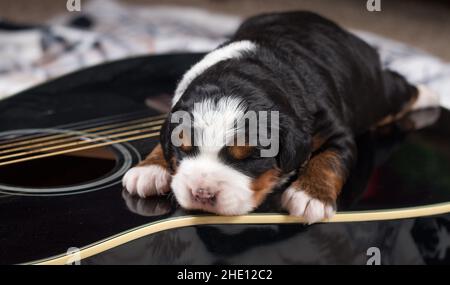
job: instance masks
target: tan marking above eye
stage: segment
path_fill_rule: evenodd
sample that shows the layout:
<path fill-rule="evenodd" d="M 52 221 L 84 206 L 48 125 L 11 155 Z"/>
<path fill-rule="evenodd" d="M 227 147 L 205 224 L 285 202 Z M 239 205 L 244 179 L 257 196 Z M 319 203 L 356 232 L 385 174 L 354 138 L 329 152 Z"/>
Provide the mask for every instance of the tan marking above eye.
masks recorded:
<path fill-rule="evenodd" d="M 184 152 L 190 152 L 192 150 L 192 146 L 183 144 L 180 146 L 180 149 Z"/>
<path fill-rule="evenodd" d="M 184 131 L 181 131 L 179 137 L 182 141 L 182 146 L 181 144 L 180 149 L 184 152 L 188 152 L 192 150 L 192 145 L 190 139 L 190 137 L 186 136 L 184 136 Z"/>
<path fill-rule="evenodd" d="M 229 146 L 228 149 L 229 154 L 234 158 L 239 160 L 247 158 L 253 152 L 254 148 L 253 146 Z"/>

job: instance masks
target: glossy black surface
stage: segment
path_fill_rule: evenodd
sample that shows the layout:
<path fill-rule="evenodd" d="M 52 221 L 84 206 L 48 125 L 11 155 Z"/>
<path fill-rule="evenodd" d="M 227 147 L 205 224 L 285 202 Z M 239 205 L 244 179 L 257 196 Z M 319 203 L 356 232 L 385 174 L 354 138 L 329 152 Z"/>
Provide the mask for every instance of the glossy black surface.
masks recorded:
<path fill-rule="evenodd" d="M 1 167 L 0 176 L 0 185 L 12 185 L 20 187 L 32 187 L 48 189 L 49 188 L 55 188 L 78 185 L 88 183 L 91 181 L 97 180 L 110 174 L 116 166 L 117 160 L 113 150 L 107 146 L 103 148 L 95 149 L 95 151 L 82 151 L 28 161 L 9 165 Z M 45 169 L 48 171 L 36 171 L 41 169 Z"/>
<path fill-rule="evenodd" d="M 425 249 L 417 254 L 426 260 L 427 249 L 436 245 L 436 241 L 428 231 L 429 226 L 438 223 L 441 231 L 448 230 L 448 217 L 443 215 L 437 218 L 424 218 L 424 226 L 418 226 L 421 219 L 364 223 L 326 224 L 307 227 L 301 225 L 231 226 L 203 226 L 172 230 L 145 237 L 87 260 L 86 263 L 239 263 L 239 251 L 245 256 L 244 263 L 358 263 L 366 257 L 362 249 L 371 243 L 369 238 L 362 242 L 361 236 L 377 234 L 380 245 L 385 247 L 387 256 L 395 255 L 402 247 L 382 245 L 380 241 L 389 239 L 392 229 L 398 231 L 408 223 L 413 240 L 422 240 L 416 247 Z M 1 190 L 0 199 L 0 263 L 23 263 L 65 253 L 69 247 L 84 247 L 103 239 L 145 224 L 174 216 L 190 215 L 178 207 L 170 196 L 143 200 L 123 194 L 119 177 L 113 183 L 95 189 L 49 194 L 58 190 L 50 189 L 43 195 L 24 195 Z M 161 112 L 146 106 L 149 97 L 170 94 L 179 78 L 187 68 L 200 58 L 200 54 L 173 55 L 137 58 L 98 66 L 59 79 L 0 102 L 0 132 L 21 129 L 46 128 L 92 120 L 106 121 L 157 115 Z M 439 119 L 434 125 L 417 132 L 409 133 L 392 126 L 358 138 L 359 159 L 339 201 L 339 211 L 378 209 L 425 205 L 433 203 L 450 201 L 450 112 L 443 110 Z M 143 157 L 157 143 L 156 138 L 131 142 L 123 145 L 131 152 L 135 150 Z M 315 260 L 292 252 L 284 257 L 279 252 L 289 250 L 291 240 L 291 248 L 308 248 L 308 244 L 317 244 L 319 254 Z M 276 191 L 257 211 L 276 213 L 281 212 L 279 204 L 280 191 Z M 70 181 L 59 181 L 53 185 L 80 185 L 80 180 L 89 167 L 82 162 L 70 170 L 80 172 Z M 50 167 L 34 167 L 37 176 L 49 177 Z M 91 172 L 89 180 L 104 176 L 111 165 L 93 176 Z M 197 247 L 205 247 L 205 255 L 191 256 Z M 327 245 L 337 243 L 333 235 L 342 235 L 342 246 Z M 236 236 L 245 240 L 242 246 L 231 242 Z M 269 254 L 265 257 L 262 253 L 246 254 L 267 248 Z M 17 176 L 13 182 L 23 186 L 27 183 Z M 339 254 L 335 259 L 326 259 L 327 254 Z M 116 157 L 115 166 L 126 163 Z M 137 153 L 132 159 L 133 164 L 140 158 Z M 446 249 L 443 262 L 449 261 Z M 350 256 L 362 254 L 353 260 Z M 233 233 L 245 232 L 244 236 Z"/>
<path fill-rule="evenodd" d="M 450 264 L 449 234 L 450 230 L 450 215 L 443 216 L 378 222 L 371 222 L 320 224 L 305 226 L 295 224 L 269 225 L 218 225 L 189 227 L 169 230 L 144 237 L 101 253 L 81 261 L 81 264 L 173 264 L 177 265 L 194 264 L 231 264 L 235 265 L 250 264 L 276 265 L 281 264 L 344 264 L 365 265 L 373 255 L 367 250 L 374 247 L 379 249 L 380 263 L 384 265 L 413 264 Z"/>

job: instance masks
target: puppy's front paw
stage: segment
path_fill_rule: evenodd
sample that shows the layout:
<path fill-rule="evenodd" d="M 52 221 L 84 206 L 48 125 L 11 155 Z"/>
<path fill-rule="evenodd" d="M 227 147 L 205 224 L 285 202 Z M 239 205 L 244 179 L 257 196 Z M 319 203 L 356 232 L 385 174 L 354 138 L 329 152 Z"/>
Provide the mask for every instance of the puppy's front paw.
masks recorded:
<path fill-rule="evenodd" d="M 157 165 L 147 165 L 145 166 L 138 166 L 130 169 L 125 175 L 123 179 L 123 185 L 127 190 L 131 194 L 136 194 L 142 197 L 146 197 L 154 195 L 161 195 L 169 191 L 170 181 L 171 177 L 168 171 L 161 167 Z"/>
<path fill-rule="evenodd" d="M 289 187 L 283 194 L 282 199 L 282 203 L 283 207 L 290 213 L 290 215 L 303 217 L 308 224 L 316 223 L 322 220 L 331 218 L 335 214 L 335 210 L 333 206 L 329 203 L 324 202 L 317 199 L 313 198 L 304 191 L 293 187 Z"/>

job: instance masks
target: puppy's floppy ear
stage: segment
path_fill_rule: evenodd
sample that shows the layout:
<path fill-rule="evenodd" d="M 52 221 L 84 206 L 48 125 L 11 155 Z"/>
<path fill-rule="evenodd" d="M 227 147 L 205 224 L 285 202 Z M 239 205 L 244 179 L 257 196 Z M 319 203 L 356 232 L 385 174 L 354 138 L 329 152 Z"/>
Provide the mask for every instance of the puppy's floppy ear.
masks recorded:
<path fill-rule="evenodd" d="M 170 160 L 173 156 L 173 146 L 171 142 L 171 113 L 169 113 L 168 117 L 167 117 L 162 126 L 160 132 L 160 140 L 161 146 L 163 150 L 164 157 L 166 161 L 170 161 Z"/>
<path fill-rule="evenodd" d="M 285 124 L 280 131 L 280 143 L 279 152 L 277 158 L 277 162 L 278 166 L 284 173 L 288 173 L 294 171 L 299 170 L 301 166 L 309 157 L 311 153 L 312 149 L 312 140 L 310 135 L 308 132 L 294 124 Z"/>

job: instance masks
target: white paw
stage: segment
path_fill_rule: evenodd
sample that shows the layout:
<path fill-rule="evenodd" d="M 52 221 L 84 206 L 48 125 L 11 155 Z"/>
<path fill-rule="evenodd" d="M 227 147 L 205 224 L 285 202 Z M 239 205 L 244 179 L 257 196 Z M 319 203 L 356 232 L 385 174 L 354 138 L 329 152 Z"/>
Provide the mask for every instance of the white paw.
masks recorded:
<path fill-rule="evenodd" d="M 322 220 L 331 218 L 335 213 L 335 211 L 332 205 L 323 202 L 317 199 L 313 198 L 303 191 L 290 187 L 283 193 L 282 200 L 282 204 L 284 208 L 288 211 L 290 215 L 296 216 L 303 217 L 308 224 L 316 223 Z"/>
<path fill-rule="evenodd" d="M 171 177 L 168 171 L 157 165 L 151 165 L 147 166 L 140 166 L 132 168 L 125 174 L 122 181 L 124 186 L 130 194 L 136 194 L 144 198 L 149 196 L 156 195 L 160 195 L 165 193 L 169 191 L 170 181 Z"/>

